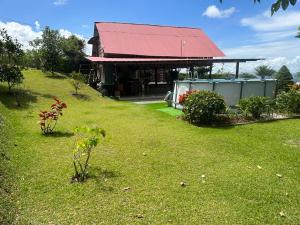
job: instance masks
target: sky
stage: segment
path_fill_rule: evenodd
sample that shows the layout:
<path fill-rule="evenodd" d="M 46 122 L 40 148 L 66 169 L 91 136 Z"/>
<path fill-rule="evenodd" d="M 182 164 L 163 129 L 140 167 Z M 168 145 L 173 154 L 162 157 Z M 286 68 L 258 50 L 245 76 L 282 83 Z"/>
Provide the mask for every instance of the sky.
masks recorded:
<path fill-rule="evenodd" d="M 300 1 L 293 7 L 289 7 L 287 11 L 281 10 L 271 17 L 270 12 L 270 6 L 276 0 L 262 0 L 260 4 L 254 4 L 252 0 L 224 0 L 222 5 L 218 0 L 98 0 L 0 0 L 0 27 L 6 28 L 10 34 L 21 42 L 25 49 L 30 47 L 28 42 L 41 35 L 41 30 L 46 26 L 60 30 L 61 35 L 68 36 L 74 34 L 83 39 L 87 40 L 93 35 L 94 21 L 121 22 L 196 27 L 202 29 L 229 58 L 266 58 L 265 61 L 241 64 L 241 72 L 252 72 L 256 66 L 263 64 L 268 65 L 275 69 L 279 69 L 283 64 L 287 65 L 293 73 L 300 71 L 300 39 L 295 38 L 300 21 Z M 229 72 L 234 70 L 233 65 L 225 64 L 224 69 Z M 90 53 L 92 46 L 88 46 L 85 52 Z"/>

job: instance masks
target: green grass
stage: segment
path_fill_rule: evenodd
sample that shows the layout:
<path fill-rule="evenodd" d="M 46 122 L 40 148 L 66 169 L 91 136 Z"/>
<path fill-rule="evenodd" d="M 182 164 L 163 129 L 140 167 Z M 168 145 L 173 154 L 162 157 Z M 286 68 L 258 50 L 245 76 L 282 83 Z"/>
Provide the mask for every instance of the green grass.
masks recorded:
<path fill-rule="evenodd" d="M 298 224 L 300 220 L 300 157 L 300 120 L 290 120 L 223 128 L 206 128 L 193 126 L 153 107 L 125 102 L 119 102 L 100 97 L 97 92 L 87 87 L 82 90 L 83 98 L 78 99 L 71 95 L 72 88 L 69 80 L 62 77 L 47 77 L 39 71 L 25 71 L 26 86 L 29 91 L 25 97 L 22 108 L 16 107 L 12 97 L 6 94 L 7 88 L 0 85 L 0 111 L 8 122 L 10 135 L 0 139 L 9 139 L 15 145 L 7 144 L 10 155 L 10 169 L 14 175 L 12 180 L 16 188 L 14 192 L 16 205 L 0 206 L 5 208 L 16 207 L 15 224 L 199 224 Z M 82 184 L 71 184 L 70 179 L 73 174 L 72 159 L 72 148 L 75 141 L 71 131 L 75 126 L 96 125 L 103 127 L 107 133 L 107 139 L 93 152 L 90 171 L 92 178 Z M 37 123 L 39 110 L 48 109 L 54 95 L 67 102 L 68 106 L 57 126 L 58 133 L 52 137 L 42 136 Z M 186 188 L 179 185 L 182 181 L 187 183 Z M 278 178 L 275 174 L 282 174 L 283 178 Z M 127 192 L 123 189 L 127 187 L 131 187 Z M 285 217 L 278 215 L 282 211 Z"/>
<path fill-rule="evenodd" d="M 151 104 L 146 104 L 145 106 L 150 109 L 154 109 L 167 114 L 173 116 L 179 116 L 183 115 L 183 112 L 180 110 L 172 108 L 174 107 L 169 107 L 168 108 L 167 103 L 155 103 Z"/>

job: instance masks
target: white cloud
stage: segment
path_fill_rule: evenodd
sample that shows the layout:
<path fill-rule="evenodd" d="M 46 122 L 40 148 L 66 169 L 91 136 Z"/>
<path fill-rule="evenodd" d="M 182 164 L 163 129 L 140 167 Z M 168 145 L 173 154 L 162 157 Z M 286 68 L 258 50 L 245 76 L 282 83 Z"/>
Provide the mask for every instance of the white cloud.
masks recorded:
<path fill-rule="evenodd" d="M 63 5 L 67 4 L 67 1 L 69 0 L 56 0 L 52 3 L 55 5 L 60 6 L 58 5 Z"/>
<path fill-rule="evenodd" d="M 35 28 L 38 32 L 39 31 L 41 26 L 40 25 L 39 21 L 35 21 Z"/>
<path fill-rule="evenodd" d="M 280 66 L 286 65 L 293 74 L 300 71 L 300 56 L 297 56 L 292 58 L 282 57 L 271 57 L 261 61 L 242 63 L 240 65 L 240 73 L 246 72 L 253 73 L 254 73 L 254 69 L 258 66 L 262 65 L 266 65 L 277 71 L 282 67 Z M 230 72 L 234 74 L 236 69 L 235 64 L 231 64 L 227 63 L 229 64 L 224 64 L 223 67 L 224 70 Z M 215 72 L 222 67 L 222 65 L 220 64 L 216 64 L 213 71 Z"/>
<path fill-rule="evenodd" d="M 34 25 L 36 30 L 31 26 L 30 25 L 26 25 L 15 22 L 1 22 L 0 20 L 0 28 L 2 28 L 6 29 L 9 35 L 16 39 L 23 45 L 23 49 L 32 49 L 32 48 L 29 44 L 29 42 L 35 40 L 33 39 L 40 38 L 42 35 L 42 31 L 40 31 L 36 28 L 40 28 L 40 24 L 37 20 Z M 84 38 L 83 36 L 69 31 L 64 29 L 60 29 L 59 32 L 63 37 L 69 37 L 73 34 L 77 37 L 84 40 L 87 44 L 88 39 Z M 86 45 L 86 49 L 85 50 L 86 54 L 91 54 L 92 50 L 90 45 Z"/>
<path fill-rule="evenodd" d="M 9 35 L 16 39 L 22 44 L 24 49 L 30 49 L 31 47 L 29 44 L 29 42 L 39 37 L 41 37 L 42 33 L 41 31 L 34 31 L 32 27 L 28 25 L 24 25 L 16 22 L 8 22 L 4 23 L 0 21 L 0 28 L 2 28 L 6 29 Z"/>
<path fill-rule="evenodd" d="M 235 11 L 236 13 L 236 9 L 234 7 L 228 8 L 230 9 L 221 10 L 214 5 L 209 6 L 206 10 L 206 11 L 201 15 L 206 16 L 210 18 L 227 18 L 231 16 Z"/>
<path fill-rule="evenodd" d="M 269 10 L 264 13 L 254 17 L 244 18 L 240 21 L 243 26 L 247 26 L 256 31 L 274 31 L 292 29 L 296 29 L 300 24 L 300 12 L 292 11 L 285 11 L 279 12 L 271 16 Z"/>

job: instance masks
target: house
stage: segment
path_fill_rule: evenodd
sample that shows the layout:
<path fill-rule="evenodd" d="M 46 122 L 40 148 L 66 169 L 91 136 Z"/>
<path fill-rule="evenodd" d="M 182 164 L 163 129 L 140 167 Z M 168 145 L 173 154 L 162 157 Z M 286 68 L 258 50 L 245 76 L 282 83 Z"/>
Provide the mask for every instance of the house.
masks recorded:
<path fill-rule="evenodd" d="M 90 39 L 88 43 L 93 45 L 92 52 L 92 56 L 87 58 L 92 64 L 95 72 L 93 78 L 93 82 L 101 82 L 102 86 L 106 91 L 106 95 L 125 96 L 147 96 L 164 94 L 169 90 L 173 90 L 173 81 L 178 79 L 178 72 L 180 68 L 193 68 L 197 66 L 205 66 L 210 67 L 210 75 L 213 63 L 233 62 L 237 64 L 237 75 L 240 62 L 252 61 L 255 59 L 231 59 L 219 58 L 226 56 L 202 30 L 197 28 L 180 27 L 153 25 L 106 22 L 96 22 L 94 28 L 94 36 Z"/>

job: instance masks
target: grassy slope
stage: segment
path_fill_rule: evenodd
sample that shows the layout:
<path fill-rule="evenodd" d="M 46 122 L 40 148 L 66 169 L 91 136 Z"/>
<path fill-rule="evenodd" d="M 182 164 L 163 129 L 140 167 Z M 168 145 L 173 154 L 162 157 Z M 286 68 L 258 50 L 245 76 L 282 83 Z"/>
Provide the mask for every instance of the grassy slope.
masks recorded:
<path fill-rule="evenodd" d="M 68 79 L 55 79 L 47 77 L 38 71 L 25 72 L 26 86 L 31 92 L 27 97 L 27 102 L 22 109 L 16 109 L 0 88 L 0 109 L 12 124 L 16 144 L 12 156 L 19 193 L 18 205 L 19 211 L 17 223 L 22 224 L 168 224 L 294 224 L 300 221 L 299 208 L 300 191 L 299 160 L 300 120 L 293 120 L 228 128 L 200 128 L 189 125 L 166 114 L 149 108 L 99 97 L 95 91 L 86 87 L 83 91 L 90 99 L 82 100 L 74 98 L 70 93 L 72 89 Z M 96 149 L 93 155 L 91 172 L 94 178 L 83 184 L 70 184 L 70 178 L 73 172 L 71 161 L 71 149 L 73 144 L 72 129 L 76 126 L 98 124 L 106 129 L 108 136 L 104 144 Z M 42 137 L 37 124 L 39 110 L 47 109 L 52 101 L 51 96 L 56 96 L 67 102 L 69 106 L 56 129 L 61 132 L 54 137 Z M 184 180 L 188 185 L 184 189 L 179 185 Z M 280 210 L 286 214 L 285 219 L 279 216 Z M 282 174 L 283 178 L 277 178 L 276 173 Z M 130 191 L 124 191 L 124 187 L 130 187 Z M 259 164 L 263 169 L 256 168 Z M 207 177 L 201 178 L 202 173 Z"/>

